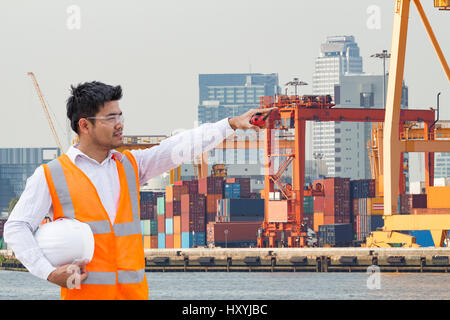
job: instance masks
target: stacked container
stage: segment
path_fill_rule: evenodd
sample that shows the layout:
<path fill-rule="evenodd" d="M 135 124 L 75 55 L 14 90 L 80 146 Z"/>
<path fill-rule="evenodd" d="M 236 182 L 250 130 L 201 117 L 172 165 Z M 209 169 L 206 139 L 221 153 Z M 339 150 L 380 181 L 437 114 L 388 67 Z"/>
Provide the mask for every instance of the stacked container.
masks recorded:
<path fill-rule="evenodd" d="M 225 183 L 235 183 L 239 184 L 239 198 L 250 198 L 251 196 L 251 183 L 250 178 L 231 178 L 225 180 Z M 223 196 L 226 198 L 229 198 L 225 196 Z"/>
<path fill-rule="evenodd" d="M 163 197 L 158 197 L 157 200 L 157 220 L 158 240 L 158 248 L 165 248 L 165 198 Z"/>
<path fill-rule="evenodd" d="M 259 229 L 261 226 L 261 222 L 210 222 L 207 226 L 207 243 L 209 246 L 224 247 L 247 247 L 256 245 L 258 227 Z"/>
<path fill-rule="evenodd" d="M 419 208 L 427 208 L 427 195 L 425 194 L 402 194 L 400 195 L 399 196 L 399 203 L 398 207 L 399 213 L 404 214 L 410 214 L 412 210 L 412 209 Z"/>
<path fill-rule="evenodd" d="M 314 181 L 314 184 L 321 183 L 324 187 L 324 197 L 315 196 L 313 205 L 314 215 L 313 219 L 316 233 L 320 224 L 334 224 L 351 223 L 350 192 L 350 179 L 346 178 L 325 178 L 327 179 Z"/>
<path fill-rule="evenodd" d="M 353 238 L 352 224 L 331 224 L 329 225 L 320 225 L 318 233 L 319 246 L 344 247 L 351 246 Z"/>
<path fill-rule="evenodd" d="M 157 199 L 163 195 L 163 193 L 157 193 L 153 192 L 141 191 L 140 194 L 140 208 L 141 228 L 143 239 L 144 249 L 150 249 L 158 247 L 157 232 L 158 234 L 157 203 Z"/>
<path fill-rule="evenodd" d="M 198 193 L 203 194 L 215 194 L 222 195 L 223 193 L 223 178 L 221 177 L 207 177 L 198 180 Z"/>
<path fill-rule="evenodd" d="M 374 198 L 375 196 L 375 180 L 373 179 L 362 179 L 360 180 L 354 180 L 350 181 L 350 189 L 351 197 L 352 199 L 365 198 Z"/>
<path fill-rule="evenodd" d="M 355 229 L 356 240 L 363 241 L 369 236 L 371 232 L 376 230 L 384 225 L 383 215 L 384 211 L 384 202 L 382 197 L 378 197 L 376 198 L 365 198 L 353 199 L 354 231 Z"/>
<path fill-rule="evenodd" d="M 241 198 L 241 191 L 240 184 L 238 183 L 224 183 L 224 192 L 223 197 L 228 199 Z"/>
<path fill-rule="evenodd" d="M 249 221 L 264 221 L 264 199 L 222 199 L 218 201 L 217 214 L 215 221 L 220 222 L 226 222 Z"/>
<path fill-rule="evenodd" d="M 201 194 L 185 194 L 181 196 L 181 201 L 180 238 L 181 248 L 190 248 L 196 246 L 205 245 L 206 215 L 206 197 Z"/>

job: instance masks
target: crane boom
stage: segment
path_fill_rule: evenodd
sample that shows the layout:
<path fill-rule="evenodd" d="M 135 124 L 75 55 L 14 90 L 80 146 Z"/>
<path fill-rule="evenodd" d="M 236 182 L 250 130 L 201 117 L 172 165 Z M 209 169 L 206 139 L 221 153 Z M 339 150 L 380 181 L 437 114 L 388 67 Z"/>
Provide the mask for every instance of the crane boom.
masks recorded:
<path fill-rule="evenodd" d="M 39 85 L 33 72 L 29 72 L 27 73 L 31 78 L 32 80 L 40 100 L 46 116 L 53 134 L 56 143 L 61 152 L 63 152 L 63 149 L 60 141 L 57 134 L 51 118 L 49 113 L 44 99 L 40 89 Z"/>

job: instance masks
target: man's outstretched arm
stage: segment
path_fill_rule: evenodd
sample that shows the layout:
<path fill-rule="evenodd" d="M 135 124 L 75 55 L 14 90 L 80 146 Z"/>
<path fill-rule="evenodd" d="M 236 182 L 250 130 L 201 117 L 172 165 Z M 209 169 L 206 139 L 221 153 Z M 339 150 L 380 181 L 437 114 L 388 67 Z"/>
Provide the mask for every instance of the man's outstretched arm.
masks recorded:
<path fill-rule="evenodd" d="M 142 150 L 132 150 L 138 164 L 140 175 L 140 182 L 145 183 L 150 179 L 179 166 L 183 163 L 191 161 L 196 157 L 212 149 L 221 143 L 227 138 L 234 134 L 235 129 L 249 130 L 250 129 L 257 131 L 264 129 L 250 124 L 251 117 L 257 112 L 266 113 L 273 109 L 252 109 L 241 115 L 236 117 L 221 120 L 215 123 L 206 123 L 196 128 L 181 132 L 163 141 L 160 145 L 150 148 Z"/>

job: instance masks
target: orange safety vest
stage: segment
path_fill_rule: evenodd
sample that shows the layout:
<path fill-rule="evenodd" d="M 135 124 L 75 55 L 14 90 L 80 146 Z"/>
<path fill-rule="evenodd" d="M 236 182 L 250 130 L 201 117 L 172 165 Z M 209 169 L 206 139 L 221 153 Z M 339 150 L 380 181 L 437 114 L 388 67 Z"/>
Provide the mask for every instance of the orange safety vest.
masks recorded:
<path fill-rule="evenodd" d="M 86 267 L 88 278 L 81 282 L 80 289 L 71 289 L 61 288 L 61 299 L 104 299 L 108 300 L 117 299 L 148 299 L 148 286 L 145 274 L 145 261 L 140 220 L 138 168 L 133 155 L 126 150 L 120 161 L 115 157 L 120 183 L 120 200 L 116 218 L 113 224 L 101 202 L 96 189 L 87 176 L 69 159 L 67 155 L 63 155 L 43 166 L 47 183 L 49 188 L 52 200 L 54 220 L 64 217 L 76 219 L 89 225 L 94 235 L 95 245 L 93 258 Z"/>

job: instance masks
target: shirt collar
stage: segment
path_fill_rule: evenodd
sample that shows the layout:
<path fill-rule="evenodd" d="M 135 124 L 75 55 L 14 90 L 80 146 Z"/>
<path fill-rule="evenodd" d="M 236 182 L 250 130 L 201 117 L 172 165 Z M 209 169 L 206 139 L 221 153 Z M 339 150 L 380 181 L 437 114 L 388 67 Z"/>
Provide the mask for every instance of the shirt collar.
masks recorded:
<path fill-rule="evenodd" d="M 79 157 L 91 160 L 92 161 L 98 162 L 82 152 L 82 151 L 78 149 L 78 142 L 77 144 L 70 146 L 66 154 L 73 163 L 75 163 L 75 160 Z M 113 159 L 117 159 L 118 161 L 122 161 L 123 154 L 113 149 L 111 150 L 110 150 L 107 157 L 103 162 Z"/>

